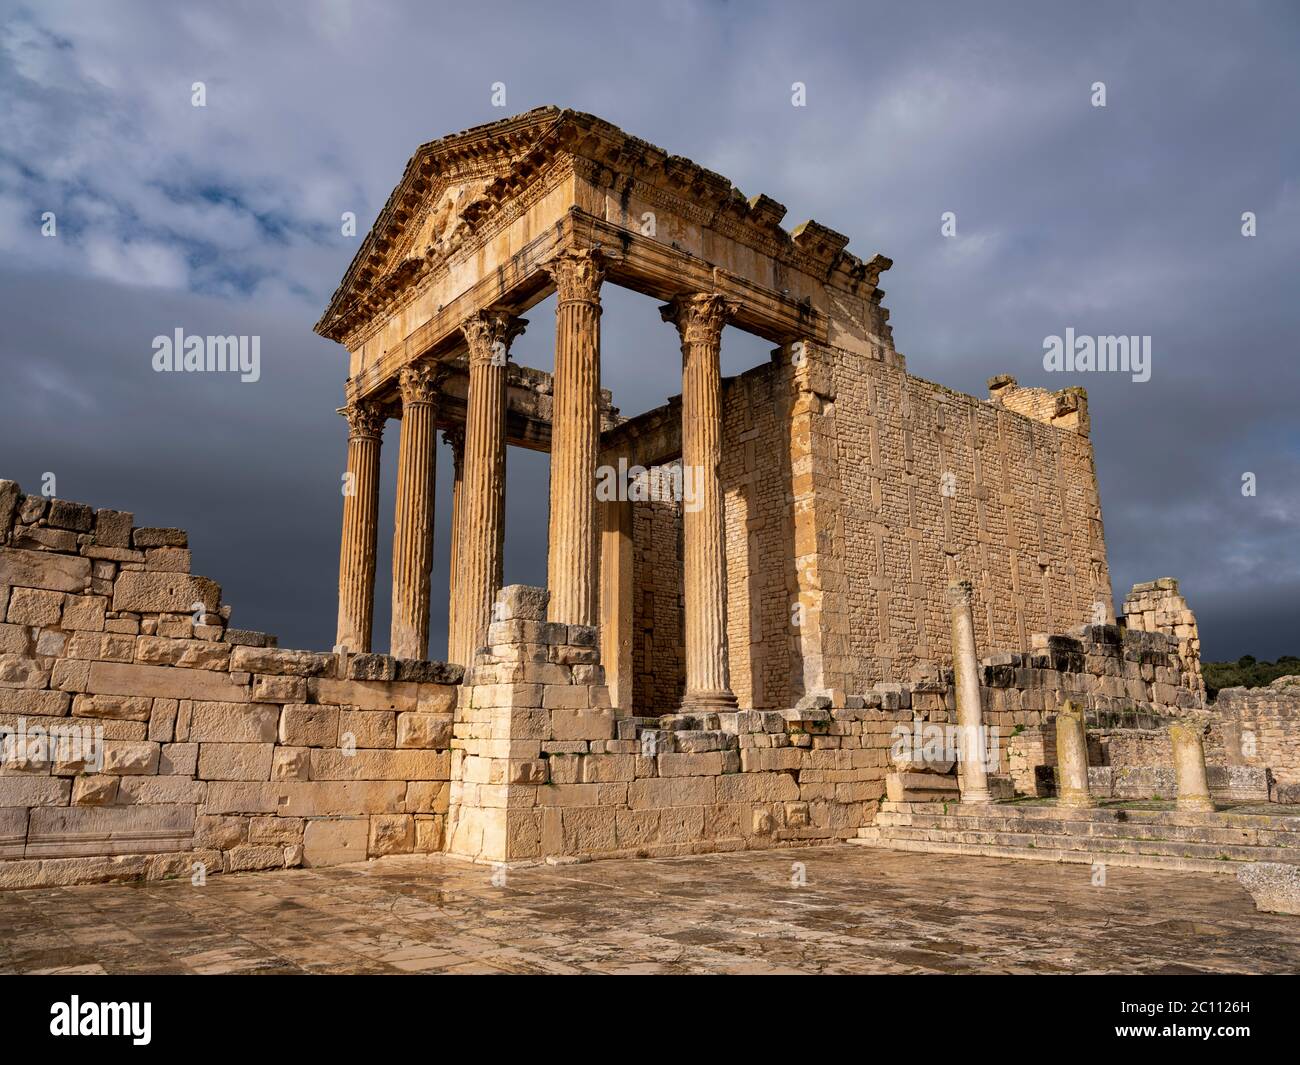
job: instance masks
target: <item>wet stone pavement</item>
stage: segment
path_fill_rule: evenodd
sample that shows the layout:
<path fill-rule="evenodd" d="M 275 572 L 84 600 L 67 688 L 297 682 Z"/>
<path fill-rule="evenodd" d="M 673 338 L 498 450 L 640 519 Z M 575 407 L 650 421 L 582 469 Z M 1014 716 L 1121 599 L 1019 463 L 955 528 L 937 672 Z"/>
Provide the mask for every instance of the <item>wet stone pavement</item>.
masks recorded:
<path fill-rule="evenodd" d="M 843 845 L 819 848 L 509 869 L 504 885 L 493 884 L 494 870 L 435 856 L 392 858 L 361 865 L 211 877 L 203 887 L 180 881 L 0 892 L 0 973 L 982 973 L 1086 973 L 1295 972 L 1300 970 L 1300 918 L 1260 914 L 1233 876 L 1109 867 L 1104 886 L 1094 886 L 1092 867 L 974 857 L 901 853 Z"/>

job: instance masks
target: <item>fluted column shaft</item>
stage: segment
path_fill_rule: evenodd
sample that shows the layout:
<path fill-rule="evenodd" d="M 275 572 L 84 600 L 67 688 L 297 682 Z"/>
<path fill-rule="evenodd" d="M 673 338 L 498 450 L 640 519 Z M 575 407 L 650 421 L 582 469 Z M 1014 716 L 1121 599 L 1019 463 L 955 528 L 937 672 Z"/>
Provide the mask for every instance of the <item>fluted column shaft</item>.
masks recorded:
<path fill-rule="evenodd" d="M 451 447 L 453 464 L 453 487 L 449 553 L 450 559 L 448 597 L 448 644 L 447 661 L 454 662 L 462 661 L 453 653 L 457 636 L 456 618 L 457 596 L 456 587 L 459 564 L 459 554 L 463 466 L 464 426 L 459 428 L 443 430 L 443 440 Z"/>
<path fill-rule="evenodd" d="M 682 475 L 685 492 L 683 515 L 686 674 L 683 710 L 724 709 L 736 706 L 736 699 L 730 688 L 726 620 L 725 514 L 719 473 L 722 429 L 720 369 L 720 335 L 728 313 L 727 301 L 715 293 L 679 297 L 661 311 L 665 319 L 676 323 L 681 337 L 683 361 L 682 420 Z"/>
<path fill-rule="evenodd" d="M 378 522 L 379 465 L 384 416 L 375 405 L 364 403 L 355 403 L 339 410 L 349 422 L 347 478 L 343 486 L 344 503 L 339 570 L 339 602 L 335 644 L 353 653 L 367 653 L 371 650 Z"/>
<path fill-rule="evenodd" d="M 393 555 L 392 611 L 390 653 L 399 658 L 425 659 L 428 651 L 430 574 L 433 536 L 432 529 L 435 470 L 435 408 L 439 376 L 432 367 L 417 365 L 402 369 L 399 381 L 403 407 L 401 428 Z"/>
<path fill-rule="evenodd" d="M 501 312 L 485 311 L 471 316 L 461 326 L 469 348 L 469 381 L 456 549 L 457 567 L 455 581 L 454 636 L 449 643 L 451 660 L 466 666 L 472 665 L 474 652 L 485 643 L 493 602 L 502 582 L 504 526 L 506 388 L 509 344 L 526 323 Z"/>
<path fill-rule="evenodd" d="M 559 623 L 596 625 L 596 516 L 595 475 L 599 446 L 600 312 L 599 289 L 605 275 L 597 254 L 587 251 L 567 251 L 555 257 L 546 265 L 557 287 L 557 317 L 550 466 L 548 557 L 549 618 Z"/>

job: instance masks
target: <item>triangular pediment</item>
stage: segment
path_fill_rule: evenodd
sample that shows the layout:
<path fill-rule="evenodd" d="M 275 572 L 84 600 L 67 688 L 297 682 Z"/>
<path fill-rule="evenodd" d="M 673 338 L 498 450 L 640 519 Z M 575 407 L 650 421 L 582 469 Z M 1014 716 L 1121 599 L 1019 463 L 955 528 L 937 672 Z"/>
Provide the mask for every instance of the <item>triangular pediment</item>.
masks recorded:
<path fill-rule="evenodd" d="M 811 220 L 786 231 L 781 225 L 786 207 L 762 194 L 747 199 L 727 178 L 631 135 L 594 115 L 547 106 L 424 144 L 412 157 L 401 180 L 363 242 L 315 331 L 338 341 L 386 310 L 407 290 L 449 258 L 461 241 L 469 241 L 515 203 L 547 165 L 563 155 L 582 162 L 589 181 L 624 194 L 635 185 L 701 224 L 812 278 L 872 298 L 880 273 L 892 264 L 884 255 L 865 262 L 846 250 L 848 237 Z"/>
<path fill-rule="evenodd" d="M 557 108 L 545 107 L 498 122 L 477 127 L 422 145 L 412 156 L 401 179 L 364 240 L 315 330 L 336 340 L 354 313 L 376 299 L 382 301 L 387 290 L 440 261 L 468 206 L 478 200 L 491 185 L 511 174 L 520 159 L 530 152 L 563 113 Z"/>

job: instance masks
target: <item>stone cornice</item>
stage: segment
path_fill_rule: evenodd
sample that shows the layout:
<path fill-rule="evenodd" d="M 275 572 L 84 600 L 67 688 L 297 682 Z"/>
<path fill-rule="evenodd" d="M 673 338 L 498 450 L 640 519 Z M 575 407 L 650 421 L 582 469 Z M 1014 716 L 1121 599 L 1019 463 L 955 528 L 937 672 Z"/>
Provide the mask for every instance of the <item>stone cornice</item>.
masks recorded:
<path fill-rule="evenodd" d="M 593 115 L 553 108 L 542 108 L 431 142 L 416 152 L 316 327 L 317 333 L 353 346 L 372 333 L 376 320 L 444 273 L 448 263 L 473 252 L 501 228 L 520 215 L 557 168 L 576 167 L 586 180 L 655 203 L 838 290 L 879 303 L 878 277 L 893 261 L 879 254 L 866 262 L 845 250 L 849 238 L 811 220 L 788 232 L 779 226 L 786 208 L 764 194 L 747 199 L 724 177 L 628 134 Z M 487 184 L 461 208 L 459 220 L 433 255 L 411 246 L 416 228 L 410 224 L 449 185 L 448 178 L 484 178 Z"/>

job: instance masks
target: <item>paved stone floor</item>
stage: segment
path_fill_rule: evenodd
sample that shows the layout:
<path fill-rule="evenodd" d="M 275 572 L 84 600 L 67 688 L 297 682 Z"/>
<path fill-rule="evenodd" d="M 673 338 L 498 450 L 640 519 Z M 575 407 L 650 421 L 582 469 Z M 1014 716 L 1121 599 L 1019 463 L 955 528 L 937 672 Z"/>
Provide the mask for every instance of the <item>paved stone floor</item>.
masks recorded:
<path fill-rule="evenodd" d="M 202 888 L 185 881 L 0 892 L 0 973 L 822 973 L 1295 972 L 1300 970 L 1300 918 L 1261 914 L 1232 876 L 1109 868 L 1105 886 L 1093 886 L 1090 866 L 889 852 L 841 844 L 835 847 L 655 860 L 625 860 L 511 870 L 504 887 L 492 884 L 492 870 L 437 857 L 392 858 L 354 866 L 212 877 Z M 792 886 L 802 862 L 807 885 Z"/>

